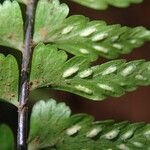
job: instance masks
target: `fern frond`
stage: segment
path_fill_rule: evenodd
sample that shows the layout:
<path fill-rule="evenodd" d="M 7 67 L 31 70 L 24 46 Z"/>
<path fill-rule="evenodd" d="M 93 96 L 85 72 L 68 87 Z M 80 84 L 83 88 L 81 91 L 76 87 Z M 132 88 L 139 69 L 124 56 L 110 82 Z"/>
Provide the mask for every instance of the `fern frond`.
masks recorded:
<path fill-rule="evenodd" d="M 67 59 L 67 54 L 63 51 L 58 51 L 54 46 L 41 44 L 35 48 L 33 55 L 31 74 L 31 79 L 30 77 L 31 85 L 31 90 L 38 88 L 44 87 L 48 87 L 52 89 L 56 89 L 70 92 L 90 99 L 97 100 L 103 100 L 109 96 L 118 97 L 122 95 L 127 91 L 131 91 L 135 90 L 139 86 L 150 85 L 150 62 L 143 60 L 137 60 L 129 62 L 128 63 L 124 60 L 116 60 L 105 63 L 101 65 L 90 67 L 90 60 L 84 57 L 74 57 L 68 60 Z"/>
<path fill-rule="evenodd" d="M 19 104 L 18 103 L 18 86 L 19 82 L 18 81 L 19 75 L 18 66 L 15 58 L 11 55 L 8 55 L 6 58 L 4 55 L 0 54 L 0 99 L 2 100 L 6 100 L 6 101 L 15 105 Z"/>
<path fill-rule="evenodd" d="M 150 31 L 143 27 L 139 27 L 131 28 L 126 26 L 122 27 L 119 25 L 108 25 L 103 21 L 91 21 L 86 17 L 78 15 L 67 17 L 69 10 L 66 4 L 60 4 L 58 0 L 53 0 L 50 2 L 47 0 L 40 0 L 37 7 L 36 13 L 35 24 L 34 39 L 34 43 L 37 44 L 40 42 L 50 43 L 54 44 L 58 48 L 62 49 L 72 54 L 80 56 L 81 55 L 85 55 L 91 57 L 92 60 L 99 56 L 105 57 L 110 59 L 116 58 L 121 54 L 126 54 L 131 52 L 134 48 L 139 47 L 146 41 L 150 41 Z"/>
<path fill-rule="evenodd" d="M 109 5 L 122 8 L 127 7 L 131 4 L 134 3 L 140 3 L 144 1 L 142 0 L 71 0 L 87 7 L 88 7 L 98 10 L 103 10 L 107 9 Z"/>
<path fill-rule="evenodd" d="M 110 149 L 117 150 L 126 150 L 130 149 L 135 150 L 148 150 L 150 147 L 150 124 L 140 123 L 134 123 L 124 122 L 116 123 L 112 120 L 100 121 L 94 121 L 94 117 L 84 114 L 79 114 L 70 116 L 70 110 L 64 103 L 56 104 L 56 101 L 52 100 L 46 101 L 48 102 L 42 101 L 38 102 L 33 108 L 31 116 L 29 139 L 29 143 L 28 150 L 43 150 L 41 149 L 49 150 L 106 150 Z"/>
<path fill-rule="evenodd" d="M 10 2 L 10 0 L 5 0 L 3 4 L 0 4 L 0 45 L 1 45 L 14 48 L 20 50 L 24 49 L 23 48 L 24 33 L 23 32 L 23 23 L 21 11 L 19 5 L 16 1 Z"/>
<path fill-rule="evenodd" d="M 4 125 L 0 125 L 0 149 L 3 150 L 15 150 L 14 147 L 14 139 L 13 134 L 11 130 L 7 125 L 3 124 Z"/>

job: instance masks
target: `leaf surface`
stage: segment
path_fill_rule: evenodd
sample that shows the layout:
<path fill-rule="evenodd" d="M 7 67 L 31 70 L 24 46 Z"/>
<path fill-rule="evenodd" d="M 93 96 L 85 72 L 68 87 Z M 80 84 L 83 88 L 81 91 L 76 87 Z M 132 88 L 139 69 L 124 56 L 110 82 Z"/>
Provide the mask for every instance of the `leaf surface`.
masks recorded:
<path fill-rule="evenodd" d="M 99 65 L 91 67 L 88 59 L 84 57 L 74 57 L 68 60 L 65 52 L 60 50 L 59 52 L 54 46 L 41 44 L 35 48 L 33 55 L 31 74 L 30 80 L 31 82 L 31 90 L 38 88 L 44 87 L 48 87 L 52 89 L 56 89 L 66 91 L 85 97 L 89 99 L 98 100 L 102 100 L 110 96 L 116 97 L 120 97 L 128 91 L 132 91 L 136 90 L 138 86 L 150 85 L 150 62 L 143 60 L 138 60 L 127 62 L 124 60 L 115 60 Z"/>
<path fill-rule="evenodd" d="M 14 147 L 14 139 L 13 134 L 11 130 L 8 126 L 3 124 L 4 125 L 0 125 L 0 149 L 3 150 L 15 150 Z"/>
<path fill-rule="evenodd" d="M 98 10 L 103 10 L 107 9 L 109 5 L 122 8 L 127 7 L 131 4 L 134 3 L 140 3 L 144 1 L 142 0 L 71 0 L 87 7 L 88 7 Z"/>
<path fill-rule="evenodd" d="M 0 45 L 1 45 L 14 48 L 20 50 L 24 49 L 23 48 L 24 33 L 23 32 L 23 22 L 21 12 L 19 5 L 16 1 L 10 2 L 10 0 L 5 0 L 3 4 L 0 4 Z"/>
<path fill-rule="evenodd" d="M 126 149 L 138 150 L 142 149 L 147 150 L 150 148 L 150 125 L 143 123 L 134 123 L 124 122 L 116 123 L 112 120 L 100 121 L 94 121 L 94 117 L 84 114 L 78 114 L 70 116 L 70 111 L 68 107 L 63 103 L 58 104 L 52 99 L 46 102 L 42 101 L 36 103 L 32 110 L 30 126 L 29 138 L 29 142 L 28 149 L 31 150 L 38 150 L 42 149 L 47 150 L 107 150 L 105 149 L 122 150 Z"/>
<path fill-rule="evenodd" d="M 0 54 L 0 99 L 6 100 L 6 101 L 15 105 L 19 104 L 18 103 L 18 83 L 19 85 L 18 81 L 19 75 L 18 66 L 15 58 L 11 55 L 9 55 L 6 57 L 2 54 Z"/>
<path fill-rule="evenodd" d="M 21 3 L 22 3 L 26 4 L 31 0 L 16 0 Z"/>
<path fill-rule="evenodd" d="M 57 105 L 55 101 L 53 100 L 47 102 L 41 101 L 34 106 L 32 113 L 31 119 L 30 130 L 29 143 L 33 143 L 28 145 L 30 146 L 28 147 L 35 147 L 34 149 L 42 148 L 43 147 L 47 144 L 49 145 L 53 145 L 53 142 L 58 138 L 58 134 L 64 130 L 66 125 L 67 123 L 68 125 L 67 119 L 69 118 L 70 114 L 70 109 L 67 107 L 62 103 Z M 54 126 L 56 127 L 55 130 L 53 130 Z M 43 141 L 41 142 L 37 143 L 39 142 L 37 141 Z M 58 123 L 62 122 L 61 123 L 61 124 Z M 48 133 L 51 132 L 51 134 Z M 42 130 L 43 129 L 45 130 Z"/>
<path fill-rule="evenodd" d="M 53 0 L 50 2 L 47 0 L 40 0 L 37 7 L 35 21 L 34 44 L 38 44 L 40 42 L 50 43 L 55 44 L 57 48 L 62 49 L 72 54 L 80 56 L 83 55 L 89 56 L 93 60 L 100 56 L 111 59 L 116 58 L 121 54 L 126 54 L 131 52 L 135 48 L 139 47 L 146 41 L 150 41 L 150 31 L 143 27 L 139 27 L 131 28 L 126 26 L 122 27 L 119 24 L 115 25 L 108 25 L 103 21 L 90 21 L 89 18 L 79 15 L 75 15 L 67 17 L 69 10 L 66 4 L 60 4 L 58 0 Z"/>

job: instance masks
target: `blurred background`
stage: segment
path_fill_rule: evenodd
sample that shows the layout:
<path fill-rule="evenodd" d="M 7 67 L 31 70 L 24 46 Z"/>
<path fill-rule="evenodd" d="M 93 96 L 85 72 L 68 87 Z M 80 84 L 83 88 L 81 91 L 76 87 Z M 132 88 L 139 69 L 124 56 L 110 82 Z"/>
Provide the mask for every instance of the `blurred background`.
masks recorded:
<path fill-rule="evenodd" d="M 94 116 L 98 120 L 113 119 L 117 121 L 127 120 L 135 122 L 142 121 L 146 122 L 150 122 L 150 87 L 141 87 L 136 91 L 131 93 L 127 93 L 127 94 L 119 98 L 109 98 L 104 101 L 95 102 L 81 97 L 73 94 L 57 91 L 50 91 L 46 89 L 38 90 L 31 93 L 31 99 L 35 100 L 39 99 L 43 99 L 54 98 L 59 102 L 64 102 L 71 107 L 73 113 L 87 113 Z M 143 26 L 150 29 L 150 0 L 146 0 L 141 4 L 135 4 L 123 9 L 111 7 L 104 11 L 98 11 L 87 8 L 79 5 L 68 0 L 60 0 L 68 4 L 70 8 L 70 15 L 76 14 L 80 14 L 84 15 L 88 17 L 92 20 L 94 19 L 103 20 L 110 24 L 120 24 L 132 27 L 139 26 Z M 9 123 L 13 127 L 17 126 L 17 109 L 5 103 L 0 103 L 0 123 L 5 122 Z M 128 60 L 143 59 L 150 60 L 150 41 L 142 47 L 134 50 L 131 54 L 122 56 L 119 58 L 124 58 Z M 0 47 L 0 52 L 6 54 L 11 53 L 16 56 L 20 55 L 20 53 L 16 53 L 12 52 L 9 48 Z M 103 59 L 99 59 L 97 63 L 100 64 L 108 60 Z M 21 8 L 24 9 L 24 7 Z"/>

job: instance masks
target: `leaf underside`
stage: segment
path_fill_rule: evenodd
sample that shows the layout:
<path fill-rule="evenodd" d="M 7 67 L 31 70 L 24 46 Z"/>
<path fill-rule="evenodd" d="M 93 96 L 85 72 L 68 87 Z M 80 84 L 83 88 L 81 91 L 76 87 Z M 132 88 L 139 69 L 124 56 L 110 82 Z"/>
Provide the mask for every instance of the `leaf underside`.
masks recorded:
<path fill-rule="evenodd" d="M 24 37 L 23 28 L 23 23 L 22 16 L 19 4 L 16 1 L 10 2 L 10 0 L 5 0 L 3 4 L 0 4 L 0 45 L 1 45 L 14 48 L 20 50 L 24 49 L 23 48 L 23 41 Z"/>
<path fill-rule="evenodd" d="M 58 48 L 62 49 L 72 54 L 77 55 L 85 55 L 91 57 L 92 60 L 96 59 L 98 55 L 104 57 L 111 59 L 116 58 L 121 54 L 126 54 L 131 52 L 133 48 L 139 47 L 146 41 L 150 41 L 150 31 L 149 31 L 143 27 L 138 27 L 134 28 L 126 27 L 127 26 L 121 27 L 119 24 L 115 25 L 108 25 L 103 21 L 90 21 L 89 18 L 80 15 L 76 15 L 68 17 L 67 16 L 69 12 L 69 7 L 65 4 L 60 4 L 58 0 L 51 0 L 50 2 L 47 0 L 40 0 L 37 6 L 35 19 L 34 42 L 36 45 L 40 42 L 50 43 L 54 44 Z"/>
<path fill-rule="evenodd" d="M 14 139 L 13 134 L 10 128 L 6 125 L 0 125 L 0 149 L 3 150 L 14 150 Z"/>
<path fill-rule="evenodd" d="M 132 91 L 136 90 L 138 86 L 150 85 L 150 62 L 143 60 L 136 60 L 129 62 L 124 61 L 126 60 L 115 60 L 99 65 L 91 67 L 88 59 L 84 57 L 74 57 L 68 60 L 67 59 L 67 55 L 64 51 L 60 50 L 58 51 L 54 46 L 41 44 L 35 48 L 33 55 L 31 74 L 30 78 L 31 84 L 31 90 L 38 88 L 44 87 L 48 87 L 52 89 L 56 89 L 66 91 L 85 97 L 89 99 L 98 100 L 102 100 L 110 96 L 116 97 L 120 97 L 128 91 Z"/>
<path fill-rule="evenodd" d="M 59 0 L 51 0 L 53 1 L 45 0 L 40 0 L 37 6 L 35 19 L 34 36 L 33 44 L 37 44 L 40 42 L 51 43 L 57 46 L 56 47 L 64 50 L 75 55 L 83 55 L 90 56 L 91 60 L 95 60 L 99 56 L 105 57 L 110 59 L 116 58 L 121 54 L 126 54 L 131 52 L 133 48 L 139 47 L 146 41 L 150 41 L 150 31 L 149 31 L 143 27 L 130 28 L 125 26 L 124 28 L 119 25 L 108 25 L 103 21 L 90 21 L 89 18 L 80 15 L 76 15 L 68 17 L 69 9 L 66 4 L 60 4 Z M 25 0 L 15 0 L 11 2 L 7 0 L 0 7 L 0 21 L 1 19 L 0 28 L 0 45 L 11 47 L 20 50 L 24 49 L 23 48 L 24 35 L 23 28 L 23 21 L 21 11 L 19 5 L 16 1 L 22 2 L 26 4 L 29 1 Z"/>
<path fill-rule="evenodd" d="M 103 10 L 107 9 L 109 5 L 122 8 L 124 7 L 128 7 L 130 4 L 135 3 L 140 3 L 144 1 L 142 0 L 71 0 L 78 3 L 84 6 L 92 8 L 98 10 Z"/>
<path fill-rule="evenodd" d="M 100 56 L 105 57 L 110 59 L 116 58 L 121 54 L 126 54 L 131 52 L 133 48 L 139 47 L 146 41 L 150 41 L 150 31 L 149 31 L 143 27 L 130 28 L 125 26 L 124 28 L 119 25 L 108 25 L 103 21 L 90 21 L 89 18 L 80 15 L 76 15 L 68 17 L 69 9 L 66 4 L 60 4 L 59 0 L 39 0 L 36 11 L 34 37 L 33 44 L 37 44 L 40 42 L 51 43 L 57 46 L 57 48 L 63 49 L 72 54 L 77 55 L 84 55 L 88 56 L 93 60 Z M 27 0 L 14 0 L 12 3 L 10 0 L 6 0 L 0 7 L 0 21 L 1 19 L 0 28 L 0 45 L 11 47 L 15 49 L 22 50 L 23 48 L 24 35 L 23 28 L 23 21 L 22 17 L 21 10 L 17 2 L 29 3 Z M 131 2 L 136 2 L 135 0 Z"/>
<path fill-rule="evenodd" d="M 9 55 L 6 57 L 2 54 L 0 54 L 0 99 L 2 99 L 6 101 L 15 105 L 19 104 L 18 103 L 18 81 L 19 75 L 18 66 L 15 58 L 11 55 Z"/>
<path fill-rule="evenodd" d="M 46 101 L 48 102 L 43 101 L 39 101 L 34 107 L 32 111 L 31 117 L 29 137 L 29 141 L 28 150 L 38 150 L 42 149 L 47 150 L 109 150 L 107 149 L 116 150 L 148 150 L 150 147 L 150 124 L 140 123 L 134 123 L 132 124 L 128 122 L 115 123 L 115 122 L 111 120 L 103 121 L 94 121 L 94 118 L 88 115 L 84 114 L 79 114 L 70 116 L 70 109 L 63 103 L 58 104 L 53 100 Z"/>

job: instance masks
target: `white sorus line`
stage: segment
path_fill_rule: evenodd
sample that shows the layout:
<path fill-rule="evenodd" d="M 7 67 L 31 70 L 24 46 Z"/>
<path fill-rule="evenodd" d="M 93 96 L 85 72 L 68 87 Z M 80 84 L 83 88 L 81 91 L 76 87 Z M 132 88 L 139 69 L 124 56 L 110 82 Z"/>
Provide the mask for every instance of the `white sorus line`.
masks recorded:
<path fill-rule="evenodd" d="M 112 46 L 115 48 L 119 49 L 120 51 L 123 47 L 123 45 L 116 43 L 115 42 Z"/>
<path fill-rule="evenodd" d="M 133 144 L 133 145 L 137 147 L 142 148 L 143 146 L 143 144 L 139 142 L 135 142 L 137 141 L 131 143 Z"/>
<path fill-rule="evenodd" d="M 132 71 L 137 67 L 135 65 L 131 65 L 122 70 L 121 74 L 122 76 L 126 76 L 130 74 L 131 72 L 132 74 Z"/>
<path fill-rule="evenodd" d="M 86 134 L 86 137 L 91 138 L 92 138 L 98 135 L 102 130 L 101 128 L 94 128 Z"/>
<path fill-rule="evenodd" d="M 86 69 L 88 70 L 85 70 L 79 73 L 79 77 L 81 78 L 85 78 L 90 76 L 93 72 L 91 69 Z"/>
<path fill-rule="evenodd" d="M 115 66 L 111 66 L 109 67 L 105 70 L 102 72 L 102 74 L 103 76 L 109 74 L 110 74 L 116 71 L 117 69 L 117 67 Z"/>
<path fill-rule="evenodd" d="M 89 54 L 89 51 L 87 49 L 81 48 L 78 50 L 83 54 Z"/>
<path fill-rule="evenodd" d="M 95 32 L 96 32 L 96 27 L 89 27 L 85 29 L 80 33 L 80 36 L 85 37 L 89 36 L 90 35 Z"/>
<path fill-rule="evenodd" d="M 150 139 L 150 128 L 148 131 L 147 129 L 144 133 L 144 136 L 149 139 Z"/>
<path fill-rule="evenodd" d="M 108 37 L 108 33 L 99 33 L 97 34 L 92 37 L 92 41 L 94 42 L 102 40 Z"/>
<path fill-rule="evenodd" d="M 88 94 L 92 94 L 94 92 L 92 90 L 84 86 L 80 85 L 76 85 L 75 88 L 80 91 L 83 92 L 87 93 Z"/>
<path fill-rule="evenodd" d="M 111 39 L 112 42 L 114 42 L 119 39 L 119 36 L 117 34 L 115 37 L 114 35 Z"/>
<path fill-rule="evenodd" d="M 128 130 L 130 131 L 125 132 L 121 137 L 122 140 L 126 140 L 130 138 L 133 134 L 133 130 Z"/>
<path fill-rule="evenodd" d="M 105 48 L 105 47 L 98 45 L 93 45 L 93 48 L 98 51 L 105 53 L 108 53 L 108 49 Z"/>
<path fill-rule="evenodd" d="M 103 138 L 111 140 L 112 139 L 113 139 L 118 136 L 118 135 L 120 131 L 121 130 L 115 129 L 107 133 L 102 136 Z"/>
<path fill-rule="evenodd" d="M 65 71 L 64 70 L 63 77 L 64 78 L 65 78 L 69 77 L 75 73 L 79 70 L 79 67 L 78 66 L 74 66 L 69 68 Z"/>
<path fill-rule="evenodd" d="M 131 40 L 130 41 L 131 44 L 136 44 L 137 40 L 133 39 Z"/>
<path fill-rule="evenodd" d="M 130 150 L 125 144 L 121 144 L 117 146 L 119 148 L 117 149 L 124 150 Z"/>
<path fill-rule="evenodd" d="M 66 27 L 62 30 L 61 34 L 67 34 L 71 32 L 74 27 L 72 26 L 68 26 Z"/>
<path fill-rule="evenodd" d="M 67 132 L 67 135 L 71 136 L 77 133 L 81 128 L 81 126 L 79 125 L 75 125 L 72 127 L 67 129 L 66 134 Z"/>
<path fill-rule="evenodd" d="M 140 75 L 136 75 L 135 78 L 139 80 L 147 80 L 147 78 L 146 78 L 139 74 Z"/>
<path fill-rule="evenodd" d="M 114 89 L 113 88 L 105 84 L 98 83 L 97 85 L 99 85 L 97 86 L 103 89 L 108 91 L 112 91 L 113 93 Z"/>

